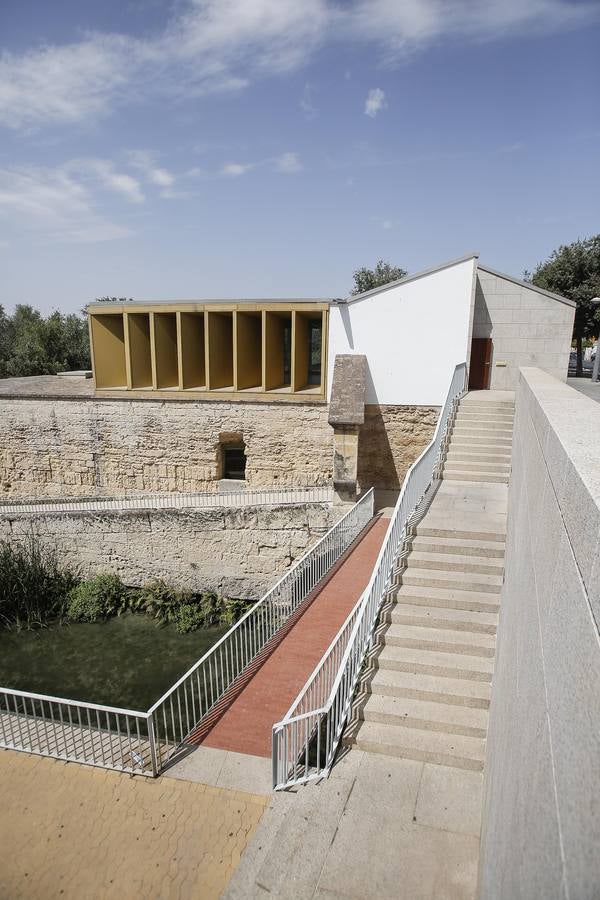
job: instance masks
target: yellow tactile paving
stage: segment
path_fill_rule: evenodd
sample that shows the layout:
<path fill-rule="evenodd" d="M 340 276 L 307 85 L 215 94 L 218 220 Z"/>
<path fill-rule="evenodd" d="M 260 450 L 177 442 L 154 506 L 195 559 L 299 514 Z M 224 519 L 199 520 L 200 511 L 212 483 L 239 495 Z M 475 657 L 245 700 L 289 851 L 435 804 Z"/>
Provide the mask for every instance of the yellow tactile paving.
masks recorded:
<path fill-rule="evenodd" d="M 150 780 L 9 751 L 0 751 L 0 900 L 102 900 L 115 897 L 121 900 L 207 900 L 219 897 L 230 878 L 268 803 L 267 797 L 166 778 Z"/>

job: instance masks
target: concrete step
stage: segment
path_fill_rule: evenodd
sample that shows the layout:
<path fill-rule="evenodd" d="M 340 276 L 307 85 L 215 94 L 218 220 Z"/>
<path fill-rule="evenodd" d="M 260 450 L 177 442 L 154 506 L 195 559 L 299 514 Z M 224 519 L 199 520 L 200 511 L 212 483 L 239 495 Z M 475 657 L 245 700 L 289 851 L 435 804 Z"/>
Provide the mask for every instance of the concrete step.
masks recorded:
<path fill-rule="evenodd" d="M 395 591 L 394 598 L 398 608 L 406 604 L 410 606 L 421 606 L 442 609 L 460 610 L 470 612 L 482 612 L 496 614 L 499 609 L 499 599 L 497 595 L 488 593 L 408 584 L 403 584 Z"/>
<path fill-rule="evenodd" d="M 472 443 L 489 445 L 499 447 L 512 447 L 512 432 L 491 432 L 476 427 L 468 428 L 465 426 L 457 426 L 452 432 L 450 440 L 450 447 L 456 441 L 463 443 L 467 441 Z"/>
<path fill-rule="evenodd" d="M 472 591 L 497 595 L 501 593 L 502 577 L 491 575 L 483 575 L 472 573 L 458 573 L 449 571 L 421 569 L 414 567 L 409 567 L 403 571 L 400 577 L 402 585 L 410 585 L 424 587 L 443 588 L 460 591 Z"/>
<path fill-rule="evenodd" d="M 363 682 L 363 689 L 371 694 L 386 697 L 400 697 L 479 709 L 489 709 L 491 696 L 491 684 L 464 679 L 456 679 L 423 674 L 417 674 L 389 669 L 372 669 Z"/>
<path fill-rule="evenodd" d="M 448 445 L 447 454 L 467 454 L 470 456 L 482 458 L 484 460 L 490 457 L 500 457 L 505 461 L 510 462 L 512 458 L 512 445 L 503 446 L 499 447 L 497 444 L 465 442 L 463 443 L 454 440 Z"/>
<path fill-rule="evenodd" d="M 449 522 L 449 517 L 436 517 L 429 513 L 416 527 L 417 536 L 438 537 L 444 537 L 460 539 L 495 541 L 504 543 L 506 536 L 505 526 L 503 522 L 503 530 L 499 530 L 496 518 L 492 520 L 484 514 L 467 516 L 461 518 L 453 517 L 451 526 Z"/>
<path fill-rule="evenodd" d="M 512 436 L 500 435 L 496 435 L 492 437 L 488 434 L 472 429 L 461 429 L 452 431 L 450 447 L 453 448 L 457 445 L 464 445 L 465 444 L 491 448 L 497 450 L 506 449 L 510 450 L 512 447 Z"/>
<path fill-rule="evenodd" d="M 482 738 L 486 737 L 488 717 L 487 710 L 472 707 L 468 707 L 401 697 L 387 697 L 371 693 L 360 703 L 357 712 L 358 717 L 364 721 L 375 722 L 403 727 L 412 727 L 425 730 Z"/>
<path fill-rule="evenodd" d="M 466 459 L 462 458 L 457 459 L 454 454 L 448 454 L 444 464 L 444 471 L 474 471 L 493 472 L 499 474 L 509 475 L 511 467 L 509 462 L 500 462 L 494 461 L 487 456 L 484 460 L 480 460 L 469 458 Z"/>
<path fill-rule="evenodd" d="M 512 433 L 514 424 L 512 418 L 493 418 L 475 414 L 467 414 L 459 412 L 454 421 L 454 428 L 460 427 L 475 428 L 491 432 L 504 431 Z"/>
<path fill-rule="evenodd" d="M 454 460 L 459 461 L 486 462 L 503 464 L 510 466 L 512 457 L 512 450 L 500 450 L 478 446 L 466 445 L 460 446 L 453 443 L 449 448 L 446 455 L 447 461 Z"/>
<path fill-rule="evenodd" d="M 443 479 L 451 481 L 476 482 L 493 483 L 501 483 L 508 484 L 509 479 L 509 475 L 486 471 L 483 472 L 463 470 L 448 470 L 444 469 L 443 474 Z"/>
<path fill-rule="evenodd" d="M 422 674 L 491 683 L 493 671 L 493 660 L 484 658 L 460 654 L 414 648 L 400 647 L 384 645 L 371 662 L 374 668 L 391 669 L 416 674 Z"/>
<path fill-rule="evenodd" d="M 400 625 L 411 625 L 436 629 L 451 629 L 455 631 L 480 634 L 496 635 L 498 616 L 494 613 L 468 610 L 405 602 L 400 603 L 396 602 L 393 606 L 387 608 L 381 619 L 385 622 Z"/>
<path fill-rule="evenodd" d="M 411 759 L 476 771 L 482 771 L 485 753 L 485 740 L 478 738 L 443 734 L 430 731 L 369 722 L 364 722 L 344 737 L 344 743 L 356 745 L 360 750 L 396 757 Z"/>
<path fill-rule="evenodd" d="M 493 658 L 495 650 L 495 637 L 487 634 L 478 634 L 446 628 L 433 628 L 425 626 L 397 624 L 391 623 L 379 639 L 383 645 L 389 646 L 431 650 L 442 653 L 449 653 L 486 658 Z"/>
<path fill-rule="evenodd" d="M 462 555 L 447 553 L 434 552 L 413 547 L 407 559 L 408 568 L 415 567 L 421 569 L 427 569 L 440 570 L 448 572 L 473 573 L 478 574 L 502 576 L 504 569 L 504 558 L 480 558 L 469 555 Z"/>
<path fill-rule="evenodd" d="M 459 409 L 480 409 L 483 411 L 490 410 L 508 410 L 514 412 L 515 406 L 514 401 L 483 401 L 473 400 L 467 396 L 460 401 Z"/>
<path fill-rule="evenodd" d="M 505 552 L 505 542 L 453 538 L 449 537 L 430 537 L 418 535 L 412 540 L 412 550 L 417 551 L 458 555 L 503 559 Z"/>
<path fill-rule="evenodd" d="M 476 409 L 468 406 L 460 407 L 459 408 L 455 418 L 476 419 L 482 421 L 490 421 L 494 422 L 498 421 L 512 423 L 514 422 L 514 410 L 508 409 L 495 409 L 489 410 L 480 408 Z"/>

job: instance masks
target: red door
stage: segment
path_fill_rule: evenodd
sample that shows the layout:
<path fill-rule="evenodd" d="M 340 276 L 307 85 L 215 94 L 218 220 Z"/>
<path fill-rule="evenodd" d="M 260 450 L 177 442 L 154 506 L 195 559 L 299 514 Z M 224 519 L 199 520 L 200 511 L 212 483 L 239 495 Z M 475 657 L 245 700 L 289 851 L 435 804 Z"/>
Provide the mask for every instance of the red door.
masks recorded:
<path fill-rule="evenodd" d="M 468 388 L 474 390 L 489 389 L 492 353 L 492 338 L 472 338 Z"/>

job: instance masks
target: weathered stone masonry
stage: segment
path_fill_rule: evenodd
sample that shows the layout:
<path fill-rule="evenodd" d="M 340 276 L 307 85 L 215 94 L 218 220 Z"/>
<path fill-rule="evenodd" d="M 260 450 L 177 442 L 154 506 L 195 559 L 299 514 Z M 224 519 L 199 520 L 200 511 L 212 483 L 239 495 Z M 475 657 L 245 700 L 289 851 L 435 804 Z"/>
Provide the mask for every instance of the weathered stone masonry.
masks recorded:
<path fill-rule="evenodd" d="M 44 545 L 56 548 L 62 562 L 78 569 L 82 576 L 108 570 L 118 573 L 127 584 L 140 585 L 154 577 L 161 577 L 178 586 L 198 590 L 213 590 L 228 596 L 258 599 L 304 551 L 333 525 L 341 513 L 323 504 L 308 504 L 300 506 L 289 506 L 199 509 L 141 510 L 103 513 L 0 514 L 0 538 L 18 542 L 25 540 L 33 531 Z"/>
<path fill-rule="evenodd" d="M 247 487 L 278 486 L 319 486 L 333 483 L 334 429 L 328 421 L 330 407 L 326 404 L 153 400 L 97 399 L 92 396 L 60 399 L 56 397 L 0 396 L 0 497 L 26 498 L 111 496 L 127 493 L 211 491 L 221 476 L 219 443 L 237 434 L 245 442 Z M 356 466 L 359 486 L 398 489 L 407 470 L 432 437 L 439 410 L 433 407 L 387 406 L 366 405 L 363 424 L 357 425 L 351 437 L 358 442 Z"/>
<path fill-rule="evenodd" d="M 330 483 L 332 472 L 332 431 L 327 421 L 326 405 L 158 401 L 26 399 L 22 398 L 0 400 L 0 495 L 26 497 L 104 496 L 126 492 L 199 491 L 212 490 L 219 476 L 219 442 L 222 435 L 241 433 L 247 447 L 247 487 L 272 486 L 316 486 Z"/>

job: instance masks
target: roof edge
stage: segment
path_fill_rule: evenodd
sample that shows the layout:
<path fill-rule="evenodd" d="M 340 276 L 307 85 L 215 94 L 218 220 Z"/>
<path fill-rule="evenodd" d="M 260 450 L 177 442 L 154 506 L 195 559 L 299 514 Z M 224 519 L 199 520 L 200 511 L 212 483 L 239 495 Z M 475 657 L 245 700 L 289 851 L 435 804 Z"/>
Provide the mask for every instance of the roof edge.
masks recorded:
<path fill-rule="evenodd" d="M 338 298 L 324 297 L 302 298 L 276 297 L 266 298 L 233 298 L 201 298 L 145 300 L 141 299 L 117 301 L 90 301 L 84 308 L 98 308 L 102 307 L 113 309 L 122 307 L 127 308 L 138 306 L 201 304 L 255 304 L 300 303 L 312 304 L 317 303 L 333 303 Z"/>
<path fill-rule="evenodd" d="M 406 284 L 419 279 L 470 260 L 479 258 L 479 252 L 472 252 L 460 257 L 428 268 L 406 276 L 402 278 L 358 294 L 354 295 L 350 295 L 346 298 L 330 301 L 337 304 L 350 304 L 386 291 L 395 287 Z"/>
<path fill-rule="evenodd" d="M 531 283 L 491 268 L 486 265 L 478 264 L 477 268 L 497 277 L 502 278 L 520 286 L 527 288 L 576 309 L 577 303 L 569 298 L 562 296 L 539 287 Z"/>

